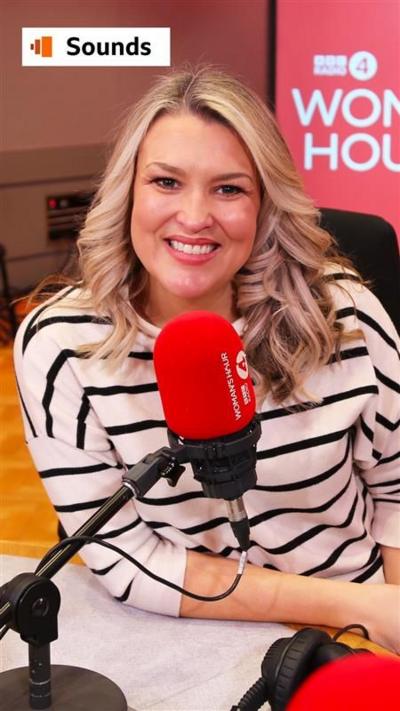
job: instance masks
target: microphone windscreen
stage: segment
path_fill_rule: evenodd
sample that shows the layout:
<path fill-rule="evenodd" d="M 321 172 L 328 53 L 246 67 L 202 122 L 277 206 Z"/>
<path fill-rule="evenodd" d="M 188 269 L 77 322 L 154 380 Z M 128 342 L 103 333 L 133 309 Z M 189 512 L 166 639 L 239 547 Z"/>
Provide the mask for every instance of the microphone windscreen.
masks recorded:
<path fill-rule="evenodd" d="M 380 657 L 370 654 L 359 653 L 355 655 L 344 657 L 321 667 L 310 675 L 301 685 L 287 706 L 287 711 L 376 711 L 380 709 L 386 711 L 396 711 L 399 707 L 400 675 L 400 661 L 391 657 Z"/>
<path fill-rule="evenodd" d="M 169 429 L 184 439 L 210 439 L 236 433 L 248 425 L 255 413 L 255 396 L 241 339 L 231 324 L 221 316 L 205 311 L 192 311 L 177 317 L 166 324 L 156 340 L 154 351 L 154 365 L 166 421 Z"/>

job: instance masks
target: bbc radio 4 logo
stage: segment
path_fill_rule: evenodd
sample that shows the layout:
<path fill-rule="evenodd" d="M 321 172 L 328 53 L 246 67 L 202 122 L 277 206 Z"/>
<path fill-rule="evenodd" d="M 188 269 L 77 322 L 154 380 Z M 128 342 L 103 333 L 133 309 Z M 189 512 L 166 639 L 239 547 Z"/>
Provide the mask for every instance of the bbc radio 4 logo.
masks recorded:
<path fill-rule="evenodd" d="M 30 49 L 35 53 L 33 54 L 38 55 L 44 58 L 49 58 L 53 56 L 53 36 L 42 36 L 41 38 L 36 38 L 30 45 Z"/>
<path fill-rule="evenodd" d="M 349 57 L 342 54 L 328 54 L 324 55 L 320 54 L 314 55 L 313 60 L 313 74 L 316 76 L 345 76 L 349 74 L 355 79 L 362 81 L 366 81 L 372 78 L 377 73 L 378 63 L 375 55 L 368 51 L 357 51 Z"/>

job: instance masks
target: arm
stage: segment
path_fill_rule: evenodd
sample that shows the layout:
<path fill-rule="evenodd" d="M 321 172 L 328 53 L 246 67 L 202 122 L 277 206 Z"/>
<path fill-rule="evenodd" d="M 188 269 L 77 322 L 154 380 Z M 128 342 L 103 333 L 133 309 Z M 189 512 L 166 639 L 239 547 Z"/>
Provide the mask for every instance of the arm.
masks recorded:
<path fill-rule="evenodd" d="M 372 499 L 374 510 L 372 526 L 372 535 L 381 548 L 386 582 L 400 584 L 400 399 L 400 340 L 393 325 L 380 303 L 368 290 L 358 288 L 358 292 L 354 293 L 358 315 L 358 321 L 355 325 L 361 328 L 364 334 L 370 363 L 375 375 L 376 394 L 367 400 L 365 407 L 355 425 L 353 451 L 354 461 Z"/>
<path fill-rule="evenodd" d="M 232 595 L 218 602 L 199 602 L 183 596 L 181 606 L 181 616 L 212 619 L 284 622 L 340 627 L 354 623 L 363 624 L 368 630 L 372 640 L 400 654 L 400 617 L 398 613 L 400 602 L 400 587 L 393 585 L 371 585 L 321 579 L 272 571 L 249 564 L 246 568 L 241 581 Z M 219 593 L 230 585 L 238 567 L 235 561 L 189 551 L 185 579 L 185 589 L 210 595 Z"/>
<path fill-rule="evenodd" d="M 26 323 L 20 329 L 15 342 L 15 364 L 21 399 L 26 436 L 30 453 L 58 517 L 69 535 L 78 529 L 100 506 L 105 500 L 120 488 L 123 466 L 102 423 L 91 406 L 81 381 L 81 371 L 71 343 L 98 339 L 98 333 L 89 332 L 85 323 L 86 334 L 75 335 L 78 324 L 61 322 L 47 324 L 23 343 Z M 96 575 L 98 579 L 116 599 L 141 608 L 172 615 L 179 613 L 179 594 L 152 580 L 120 555 L 96 544 L 82 547 L 81 557 Z M 134 501 L 129 501 L 101 530 L 102 538 L 123 549 L 158 575 L 182 585 L 186 559 L 186 550 L 160 538 L 139 516 Z M 94 383 L 103 384 L 98 371 Z M 50 316 L 57 319 L 57 313 L 52 310 Z M 84 382 L 92 383 L 91 374 Z M 119 411 L 122 423 L 125 414 Z"/>

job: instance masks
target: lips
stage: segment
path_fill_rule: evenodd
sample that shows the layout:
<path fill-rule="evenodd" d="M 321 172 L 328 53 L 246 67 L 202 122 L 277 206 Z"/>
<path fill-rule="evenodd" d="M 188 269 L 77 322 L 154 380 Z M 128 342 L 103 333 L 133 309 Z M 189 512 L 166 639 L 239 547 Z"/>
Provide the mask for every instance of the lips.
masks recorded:
<path fill-rule="evenodd" d="M 191 239 L 184 237 L 174 235 L 164 239 L 170 254 L 179 261 L 191 264 L 200 264 L 213 258 L 215 254 L 219 249 L 220 245 L 214 241 L 207 238 L 201 238 Z"/>

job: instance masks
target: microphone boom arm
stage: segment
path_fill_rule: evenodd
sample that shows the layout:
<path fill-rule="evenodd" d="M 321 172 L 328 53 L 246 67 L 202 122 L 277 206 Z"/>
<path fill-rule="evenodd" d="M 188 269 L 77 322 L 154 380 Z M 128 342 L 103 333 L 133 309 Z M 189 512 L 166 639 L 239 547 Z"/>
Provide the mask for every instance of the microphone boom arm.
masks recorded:
<path fill-rule="evenodd" d="M 171 486 L 175 486 L 184 470 L 180 463 L 183 461 L 184 452 L 180 450 L 177 457 L 174 449 L 167 447 L 163 447 L 153 453 L 147 455 L 127 471 L 122 478 L 123 484 L 114 494 L 110 496 L 98 510 L 75 532 L 72 536 L 93 536 L 130 500 L 144 495 L 161 478 L 166 478 Z M 74 541 L 67 546 L 46 556 L 34 576 L 50 579 L 85 545 L 85 541 Z M 18 604 L 10 601 L 11 593 L 13 586 L 13 579 L 0 588 L 0 626 L 8 625 L 15 630 L 15 616 L 12 609 Z"/>
<path fill-rule="evenodd" d="M 19 633 L 21 638 L 29 644 L 29 670 L 24 668 L 3 672 L 0 684 L 2 696 L 6 698 L 7 707 L 17 708 L 46 709 L 52 707 L 50 644 L 58 638 L 57 614 L 60 604 L 59 590 L 50 579 L 61 569 L 87 541 L 77 540 L 68 543 L 64 548 L 49 551 L 39 565 L 35 573 L 21 573 L 0 587 L 0 640 L 10 628 Z M 74 536 L 88 536 L 93 537 L 131 498 L 142 496 L 163 476 L 172 486 L 176 484 L 184 470 L 171 448 L 164 447 L 148 455 L 127 471 L 122 478 L 123 485 L 75 532 Z M 127 709 L 126 700 L 119 688 L 105 677 L 89 670 L 59 665 L 57 669 L 58 699 L 62 693 L 62 708 L 71 709 L 77 708 L 68 688 L 73 682 L 80 691 L 79 708 Z M 23 706 L 15 706 L 15 688 L 18 693 L 18 704 L 22 703 L 21 690 L 29 678 L 29 702 L 24 700 Z"/>

